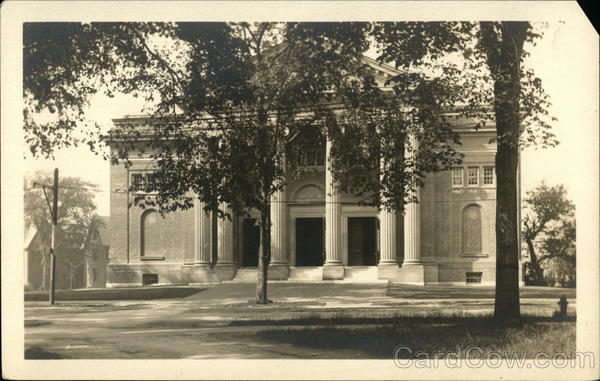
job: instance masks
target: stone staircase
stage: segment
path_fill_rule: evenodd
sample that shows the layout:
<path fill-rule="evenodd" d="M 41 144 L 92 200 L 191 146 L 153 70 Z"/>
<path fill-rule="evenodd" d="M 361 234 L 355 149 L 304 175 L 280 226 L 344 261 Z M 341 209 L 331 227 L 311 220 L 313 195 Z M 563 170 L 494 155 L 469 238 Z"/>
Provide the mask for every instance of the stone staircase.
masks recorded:
<path fill-rule="evenodd" d="M 374 283 L 379 282 L 377 277 L 378 275 L 378 270 L 377 266 L 347 266 L 344 270 L 344 282 L 355 283 Z"/>
<path fill-rule="evenodd" d="M 337 282 L 358 283 L 375 283 L 386 282 L 377 279 L 378 273 L 377 266 L 346 266 L 344 270 L 344 279 Z M 290 282 L 317 282 L 322 281 L 322 267 L 290 267 L 289 275 L 287 281 Z M 257 268 L 239 268 L 232 281 L 224 281 L 226 282 L 249 283 L 255 283 L 257 279 Z"/>
<path fill-rule="evenodd" d="M 238 269 L 233 280 L 234 282 L 247 283 L 255 283 L 257 280 L 257 268 L 242 268 Z"/>
<path fill-rule="evenodd" d="M 293 282 L 301 282 L 322 281 L 322 267 L 290 267 L 290 273 L 289 271 L 288 281 Z"/>

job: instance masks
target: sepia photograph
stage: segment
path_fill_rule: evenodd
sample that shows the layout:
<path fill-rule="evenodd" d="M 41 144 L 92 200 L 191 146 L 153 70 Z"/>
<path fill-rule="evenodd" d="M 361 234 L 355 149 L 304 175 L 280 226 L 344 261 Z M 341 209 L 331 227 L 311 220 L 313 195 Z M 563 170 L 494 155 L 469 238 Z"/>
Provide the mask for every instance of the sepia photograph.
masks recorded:
<path fill-rule="evenodd" d="M 592 379 L 599 378 L 598 117 L 598 34 L 576 2 L 318 2 L 220 2 L 12 1 L 2 8 L 2 281 L 3 378 L 12 379 Z"/>

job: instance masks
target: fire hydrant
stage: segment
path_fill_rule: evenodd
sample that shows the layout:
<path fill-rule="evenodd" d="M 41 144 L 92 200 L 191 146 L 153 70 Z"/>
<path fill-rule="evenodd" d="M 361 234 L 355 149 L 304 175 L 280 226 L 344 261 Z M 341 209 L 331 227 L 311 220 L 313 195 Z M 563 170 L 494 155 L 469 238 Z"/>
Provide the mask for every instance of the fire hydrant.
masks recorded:
<path fill-rule="evenodd" d="M 559 320 L 566 320 L 567 318 L 567 310 L 568 302 L 566 296 L 563 294 L 557 303 L 559 305 L 560 309 L 557 316 Z"/>

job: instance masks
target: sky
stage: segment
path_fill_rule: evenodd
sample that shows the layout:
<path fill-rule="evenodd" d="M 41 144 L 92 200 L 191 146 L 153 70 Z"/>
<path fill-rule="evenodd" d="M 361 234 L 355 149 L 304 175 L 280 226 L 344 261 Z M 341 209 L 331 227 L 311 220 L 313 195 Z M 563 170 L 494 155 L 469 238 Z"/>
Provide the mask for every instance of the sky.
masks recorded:
<path fill-rule="evenodd" d="M 574 169 L 585 165 L 584 158 L 576 154 L 582 147 L 581 134 L 575 133 L 578 127 L 590 117 L 582 114 L 581 94 L 576 91 L 585 87 L 588 78 L 580 68 L 582 49 L 581 35 L 586 31 L 585 26 L 572 23 L 552 22 L 544 29 L 544 34 L 535 47 L 529 47 L 531 56 L 527 58 L 527 66 L 533 68 L 538 76 L 542 79 L 543 85 L 553 104 L 549 112 L 559 119 L 553 126 L 553 131 L 560 143 L 557 147 L 547 149 L 527 148 L 523 151 L 521 165 L 522 195 L 539 185 L 544 181 L 549 184 L 565 184 L 573 194 L 573 185 L 577 184 L 577 179 L 581 172 Z M 55 167 L 59 168 L 60 176 L 76 176 L 98 185 L 101 191 L 95 196 L 99 215 L 109 215 L 110 163 L 91 153 L 85 146 L 56 152 L 55 160 L 26 159 L 25 168 L 26 174 L 31 174 L 38 170 L 52 171 Z M 128 114 L 141 114 L 144 105 L 143 100 L 124 95 L 109 98 L 103 95 L 96 95 L 91 101 L 88 115 L 90 119 L 96 120 L 106 131 L 112 125 L 111 119 L 121 117 Z M 594 113 L 598 113 L 596 104 Z"/>

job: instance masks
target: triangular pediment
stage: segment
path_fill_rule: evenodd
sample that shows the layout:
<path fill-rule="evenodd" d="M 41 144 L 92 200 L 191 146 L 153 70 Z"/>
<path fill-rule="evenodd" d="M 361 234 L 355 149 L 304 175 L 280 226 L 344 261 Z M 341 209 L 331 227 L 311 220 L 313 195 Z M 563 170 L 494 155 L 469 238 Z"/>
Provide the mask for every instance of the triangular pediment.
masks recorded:
<path fill-rule="evenodd" d="M 385 85 L 386 81 L 395 76 L 402 73 L 401 71 L 389 65 L 381 63 L 376 60 L 365 55 L 364 54 L 361 61 L 371 67 L 377 83 L 381 87 L 391 87 Z"/>

